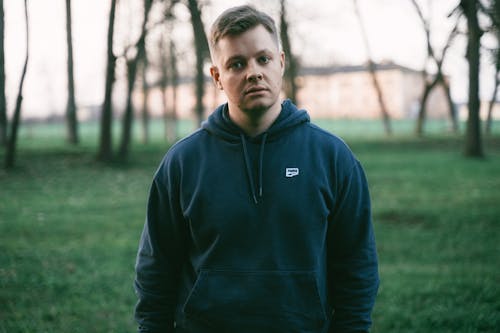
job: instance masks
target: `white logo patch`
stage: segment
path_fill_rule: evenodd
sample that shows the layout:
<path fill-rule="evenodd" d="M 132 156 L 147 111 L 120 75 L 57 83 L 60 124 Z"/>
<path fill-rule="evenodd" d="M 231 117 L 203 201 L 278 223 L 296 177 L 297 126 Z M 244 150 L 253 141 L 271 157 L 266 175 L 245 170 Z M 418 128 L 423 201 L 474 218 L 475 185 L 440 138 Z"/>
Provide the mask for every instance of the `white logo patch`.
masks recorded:
<path fill-rule="evenodd" d="M 285 176 L 288 178 L 294 177 L 299 175 L 299 168 L 286 168 L 285 172 Z"/>

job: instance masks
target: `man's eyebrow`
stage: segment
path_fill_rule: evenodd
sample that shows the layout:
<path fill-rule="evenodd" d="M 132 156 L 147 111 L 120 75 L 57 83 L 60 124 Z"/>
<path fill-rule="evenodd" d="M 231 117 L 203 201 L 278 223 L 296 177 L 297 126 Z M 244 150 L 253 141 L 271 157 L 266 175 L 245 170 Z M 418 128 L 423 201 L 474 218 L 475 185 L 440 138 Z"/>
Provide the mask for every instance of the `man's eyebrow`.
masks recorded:
<path fill-rule="evenodd" d="M 258 51 L 258 53 L 257 51 L 255 55 L 267 54 L 271 54 L 274 52 L 271 50 L 266 48 L 261 50 Z"/>
<path fill-rule="evenodd" d="M 227 63 L 231 62 L 235 60 L 240 60 L 246 58 L 242 55 L 238 54 L 232 56 L 227 59 L 226 59 L 225 63 Z"/>
<path fill-rule="evenodd" d="M 247 58 L 245 56 L 240 54 L 236 54 L 228 58 L 224 63 L 227 63 L 235 60 L 239 60 Z M 272 54 L 272 52 L 270 49 L 264 48 L 266 49 L 262 49 L 256 52 L 255 53 L 253 56 L 259 56 L 263 54 Z"/>

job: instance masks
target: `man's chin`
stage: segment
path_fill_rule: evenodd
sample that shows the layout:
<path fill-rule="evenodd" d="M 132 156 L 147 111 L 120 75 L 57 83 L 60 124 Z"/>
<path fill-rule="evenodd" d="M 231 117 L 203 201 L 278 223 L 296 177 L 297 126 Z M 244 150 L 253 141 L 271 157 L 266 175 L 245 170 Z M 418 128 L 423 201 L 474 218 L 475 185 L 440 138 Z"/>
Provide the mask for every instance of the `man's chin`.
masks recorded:
<path fill-rule="evenodd" d="M 244 104 L 241 108 L 244 112 L 249 113 L 254 113 L 252 114 L 259 113 L 264 113 L 272 107 L 273 103 L 269 101 L 262 99 L 261 100 L 257 100 L 248 102 Z"/>
<path fill-rule="evenodd" d="M 242 109 L 245 113 L 252 114 L 264 114 L 268 109 L 269 111 L 269 106 L 262 104 L 261 105 L 257 105 L 249 107 L 244 108 Z"/>

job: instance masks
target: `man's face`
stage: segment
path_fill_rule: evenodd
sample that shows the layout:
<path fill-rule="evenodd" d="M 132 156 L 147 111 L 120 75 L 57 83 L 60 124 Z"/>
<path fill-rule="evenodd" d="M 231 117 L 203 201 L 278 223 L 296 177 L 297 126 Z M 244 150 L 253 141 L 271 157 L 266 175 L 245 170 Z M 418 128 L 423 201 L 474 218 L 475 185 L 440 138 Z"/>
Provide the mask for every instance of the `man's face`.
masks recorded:
<path fill-rule="evenodd" d="M 243 112 L 250 116 L 256 116 L 279 104 L 279 96 L 282 85 L 282 76 L 284 68 L 284 54 L 280 52 L 277 43 L 272 36 L 261 24 L 241 34 L 234 36 L 226 36 L 220 39 L 215 47 L 213 57 L 214 64 L 210 71 L 215 83 L 227 95 L 230 112 Z"/>

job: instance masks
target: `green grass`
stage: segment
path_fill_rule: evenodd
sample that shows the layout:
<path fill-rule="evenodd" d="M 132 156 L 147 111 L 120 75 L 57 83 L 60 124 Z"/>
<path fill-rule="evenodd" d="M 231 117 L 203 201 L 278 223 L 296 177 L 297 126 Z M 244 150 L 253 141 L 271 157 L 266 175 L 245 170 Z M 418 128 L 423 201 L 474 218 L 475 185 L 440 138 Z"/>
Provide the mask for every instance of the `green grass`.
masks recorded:
<path fill-rule="evenodd" d="M 132 286 L 135 255 L 144 219 L 147 192 L 152 175 L 167 146 L 161 141 L 161 126 L 155 125 L 155 140 L 146 146 L 135 143 L 129 164 L 125 166 L 107 166 L 95 162 L 96 126 L 84 125 L 82 129 L 84 139 L 81 148 L 69 148 L 63 142 L 64 132 L 56 124 L 23 129 L 20 134 L 17 168 L 8 172 L 0 171 L 0 332 L 134 332 L 135 326 L 132 317 L 135 298 Z M 343 136 L 362 162 L 368 175 L 373 203 L 373 213 L 380 263 L 381 285 L 373 315 L 373 332 L 497 332 L 500 327 L 500 139 L 497 133 L 485 143 L 487 158 L 479 160 L 465 159 L 462 155 L 462 140 L 449 134 L 439 135 L 444 125 L 436 124 L 430 126 L 428 138 L 416 140 L 405 134 L 410 123 L 399 123 L 394 138 L 384 138 L 377 123 L 338 121 L 321 124 Z"/>
<path fill-rule="evenodd" d="M 374 332 L 497 332 L 500 327 L 500 267 L 498 263 L 500 256 L 500 168 L 499 141 L 489 144 L 494 149 L 486 160 L 467 160 L 460 155 L 458 141 L 451 139 L 432 139 L 419 142 L 412 141 L 364 143 L 354 147 L 364 164 L 370 180 L 382 282 L 374 314 Z"/>

